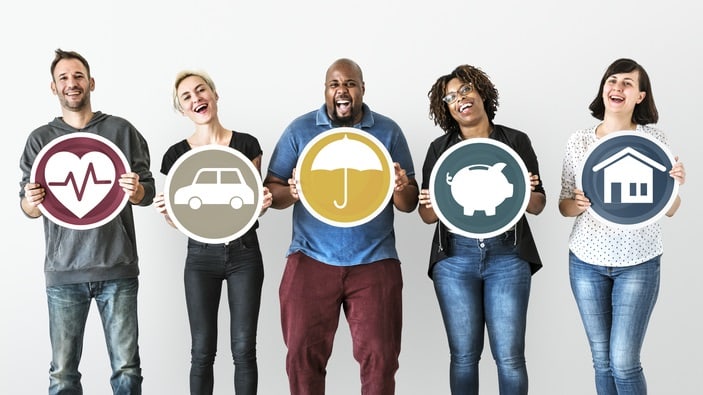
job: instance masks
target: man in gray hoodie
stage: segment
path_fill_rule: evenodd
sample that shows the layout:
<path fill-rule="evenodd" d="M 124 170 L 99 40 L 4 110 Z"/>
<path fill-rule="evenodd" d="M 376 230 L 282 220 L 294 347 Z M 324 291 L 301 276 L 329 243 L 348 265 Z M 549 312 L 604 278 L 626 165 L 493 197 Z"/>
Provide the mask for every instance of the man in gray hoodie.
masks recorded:
<path fill-rule="evenodd" d="M 19 193 L 22 211 L 30 218 L 43 217 L 45 244 L 45 260 L 44 265 L 49 313 L 49 328 L 52 351 L 52 359 L 50 367 L 49 394 L 82 394 L 79 368 L 83 336 L 91 301 L 95 299 L 100 314 L 112 369 L 111 384 L 114 394 L 141 394 L 142 379 L 138 346 L 137 297 L 139 268 L 132 205 L 147 206 L 151 204 L 155 193 L 154 179 L 150 170 L 150 157 L 147 142 L 134 126 L 124 119 L 92 110 L 90 96 L 95 86 L 87 61 L 79 53 L 57 49 L 51 67 L 52 80 L 51 89 L 61 103 L 62 115 L 34 130 L 29 136 L 19 164 L 22 174 Z M 128 201 L 100 226 L 80 228 L 63 226 L 55 217 L 40 209 L 48 190 L 37 182 L 32 173 L 35 160 L 45 146 L 55 140 L 77 132 L 97 135 L 110 141 L 124 156 L 129 168 L 117 180 Z M 76 194 L 96 185 L 77 179 L 72 186 L 81 188 Z M 90 165 L 85 176 L 88 181 Z"/>

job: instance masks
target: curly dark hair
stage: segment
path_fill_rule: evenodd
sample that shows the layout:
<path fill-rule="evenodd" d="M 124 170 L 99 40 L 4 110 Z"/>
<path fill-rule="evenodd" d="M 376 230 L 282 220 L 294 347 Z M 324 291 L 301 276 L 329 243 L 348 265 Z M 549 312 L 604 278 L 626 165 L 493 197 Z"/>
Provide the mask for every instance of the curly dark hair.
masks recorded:
<path fill-rule="evenodd" d="M 589 106 L 592 116 L 602 121 L 605 114 L 605 105 L 602 97 L 604 88 L 605 81 L 612 75 L 622 73 L 629 73 L 635 71 L 639 72 L 639 90 L 646 93 L 642 102 L 635 105 L 632 117 L 632 121 L 641 125 L 656 123 L 658 120 L 658 112 L 655 104 L 650 80 L 648 75 L 644 68 L 634 60 L 626 58 L 621 58 L 614 61 L 606 70 L 601 80 L 599 90 L 596 96 Z"/>
<path fill-rule="evenodd" d="M 480 69 L 470 65 L 460 65 L 449 74 L 439 77 L 428 92 L 428 97 L 430 101 L 429 118 L 446 133 L 459 132 L 459 123 L 451 116 L 448 105 L 442 100 L 446 93 L 446 86 L 452 79 L 456 78 L 465 83 L 471 83 L 473 87 L 483 100 L 483 104 L 489 120 L 492 122 L 498 107 L 498 92 L 486 73 Z"/>

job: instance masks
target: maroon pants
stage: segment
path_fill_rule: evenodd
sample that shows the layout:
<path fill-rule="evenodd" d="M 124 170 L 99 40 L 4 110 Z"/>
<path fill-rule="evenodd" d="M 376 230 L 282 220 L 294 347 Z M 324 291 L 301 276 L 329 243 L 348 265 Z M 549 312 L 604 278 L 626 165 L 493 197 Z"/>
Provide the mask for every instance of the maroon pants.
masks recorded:
<path fill-rule="evenodd" d="M 341 267 L 324 264 L 301 253 L 289 255 L 279 290 L 283 336 L 287 347 L 286 368 L 289 379 L 291 395 L 321 395 L 325 393 L 325 382 L 326 366 L 332 351 L 333 342 L 342 308 L 349 325 L 353 346 L 353 355 L 360 365 L 361 389 L 363 395 L 392 395 L 395 391 L 395 374 L 397 370 L 401 343 L 402 313 L 402 278 L 399 260 L 389 259 L 356 266 Z"/>

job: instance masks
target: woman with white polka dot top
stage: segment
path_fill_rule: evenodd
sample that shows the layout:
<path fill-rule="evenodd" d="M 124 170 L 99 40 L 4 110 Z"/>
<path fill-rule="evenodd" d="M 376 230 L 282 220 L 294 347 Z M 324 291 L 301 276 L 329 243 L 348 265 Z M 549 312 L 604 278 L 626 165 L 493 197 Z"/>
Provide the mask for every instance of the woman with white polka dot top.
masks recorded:
<path fill-rule="evenodd" d="M 649 320 L 658 295 L 660 278 L 660 261 L 663 250 L 661 227 L 657 221 L 640 227 L 616 227 L 596 218 L 588 208 L 592 205 L 589 199 L 576 185 L 577 172 L 591 146 L 612 132 L 631 131 L 652 137 L 668 146 L 665 134 L 653 125 L 659 120 L 649 78 L 643 67 L 631 59 L 618 59 L 608 67 L 602 78 L 598 93 L 588 108 L 593 116 L 602 121 L 596 125 L 573 133 L 568 140 L 563 162 L 559 208 L 562 215 L 575 218 L 569 241 L 569 269 L 571 286 L 591 349 L 597 393 L 601 395 L 632 394 L 647 394 L 646 382 L 640 362 L 640 354 Z M 669 173 L 680 186 L 685 182 L 685 167 L 677 159 Z M 676 212 L 681 199 L 677 195 L 665 215 L 670 217 Z"/>

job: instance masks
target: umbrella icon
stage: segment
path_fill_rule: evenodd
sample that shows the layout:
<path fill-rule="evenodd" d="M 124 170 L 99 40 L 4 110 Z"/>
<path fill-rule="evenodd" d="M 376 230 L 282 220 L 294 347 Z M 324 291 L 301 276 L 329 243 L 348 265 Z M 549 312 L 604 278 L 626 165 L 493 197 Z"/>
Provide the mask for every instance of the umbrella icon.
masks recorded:
<path fill-rule="evenodd" d="M 334 199 L 334 205 L 340 209 L 346 207 L 348 196 L 348 169 L 352 169 L 361 171 L 370 170 L 383 170 L 382 164 L 378 157 L 372 149 L 363 143 L 357 140 L 350 140 L 345 133 L 343 138 L 330 143 L 321 149 L 315 157 L 311 166 L 310 170 L 331 170 L 344 169 L 344 201 L 340 204 Z"/>

